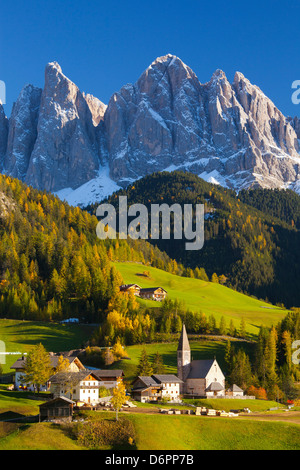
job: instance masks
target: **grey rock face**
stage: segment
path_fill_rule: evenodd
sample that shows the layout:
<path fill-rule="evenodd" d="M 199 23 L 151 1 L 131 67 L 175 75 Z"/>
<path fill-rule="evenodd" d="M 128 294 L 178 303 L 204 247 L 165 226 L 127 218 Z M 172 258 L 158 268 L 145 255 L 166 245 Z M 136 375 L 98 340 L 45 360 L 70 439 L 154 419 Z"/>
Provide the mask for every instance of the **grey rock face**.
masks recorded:
<path fill-rule="evenodd" d="M 37 132 L 37 137 L 25 179 L 26 182 L 40 189 L 54 191 L 67 187 L 75 188 L 93 178 L 99 168 L 98 152 L 96 140 L 96 134 L 91 111 L 84 97 L 75 84 L 62 74 L 61 67 L 54 62 L 47 65 L 45 73 L 45 86 L 42 93 Z"/>
<path fill-rule="evenodd" d="M 30 158 L 37 136 L 37 126 L 39 111 L 42 90 L 31 85 L 27 85 L 23 87 L 17 101 L 14 103 L 9 123 L 9 128 L 7 150 L 4 162 L 4 168 L 6 172 L 12 176 L 22 180 L 25 178 L 29 163 Z"/>
<path fill-rule="evenodd" d="M 104 120 L 104 115 L 107 108 L 107 105 L 106 105 L 97 98 L 90 94 L 87 94 L 83 93 L 83 97 L 84 97 L 87 103 L 91 113 L 94 126 L 98 126 L 100 122 Z"/>
<path fill-rule="evenodd" d="M 135 84 L 127 84 L 112 96 L 107 106 L 92 95 L 82 93 L 75 84 L 66 77 L 56 62 L 48 63 L 45 72 L 45 85 L 43 91 L 28 84 L 24 87 L 14 107 L 8 124 L 2 107 L 0 105 L 0 154 L 3 170 L 38 188 L 53 191 L 69 188 L 81 190 L 80 186 L 92 180 L 97 184 L 97 177 L 103 175 L 102 181 L 109 186 L 108 167 L 111 179 L 119 185 L 124 186 L 142 176 L 157 171 L 181 170 L 194 172 L 206 180 L 236 189 L 258 186 L 274 188 L 291 187 L 300 193 L 300 122 L 298 118 L 286 118 L 256 85 L 252 85 L 239 71 L 235 75 L 233 83 L 229 83 L 223 71 L 217 70 L 208 83 L 201 84 L 195 73 L 176 56 L 168 54 L 155 60 L 140 77 Z"/>
<path fill-rule="evenodd" d="M 259 88 L 253 85 L 240 73 L 236 73 L 233 84 L 230 84 L 222 71 L 217 70 L 210 81 L 205 84 L 201 84 L 194 73 L 181 60 L 174 56 L 168 55 L 155 60 L 134 85 L 127 85 L 111 98 L 104 118 L 110 162 L 111 176 L 120 184 L 126 184 L 133 179 L 155 171 L 175 169 L 191 171 L 211 181 L 235 188 L 254 186 L 281 187 L 295 183 L 298 178 L 300 165 L 299 145 L 295 128 L 263 93 Z"/>
<path fill-rule="evenodd" d="M 2 105 L 0 101 L 0 167 L 2 170 L 4 163 L 4 159 L 6 152 L 7 145 L 8 131 L 8 120 L 6 116 Z"/>

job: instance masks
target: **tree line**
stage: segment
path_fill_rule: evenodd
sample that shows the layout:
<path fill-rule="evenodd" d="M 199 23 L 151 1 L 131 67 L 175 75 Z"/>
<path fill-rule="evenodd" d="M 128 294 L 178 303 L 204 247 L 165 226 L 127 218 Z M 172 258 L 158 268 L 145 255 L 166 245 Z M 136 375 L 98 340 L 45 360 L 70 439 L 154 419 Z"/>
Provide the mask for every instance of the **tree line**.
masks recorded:
<path fill-rule="evenodd" d="M 228 341 L 226 346 L 225 355 L 225 359 L 229 384 L 236 384 L 245 390 L 259 398 L 266 398 L 274 400 L 293 400 L 299 397 L 299 391 L 294 384 L 300 380 L 299 365 L 292 362 L 292 342 L 299 338 L 300 330 L 300 313 L 299 309 L 295 309 L 286 315 L 284 319 L 270 329 L 261 325 L 257 340 L 255 344 L 254 355 L 252 359 L 248 356 L 242 348 L 236 351 L 232 342 Z"/>

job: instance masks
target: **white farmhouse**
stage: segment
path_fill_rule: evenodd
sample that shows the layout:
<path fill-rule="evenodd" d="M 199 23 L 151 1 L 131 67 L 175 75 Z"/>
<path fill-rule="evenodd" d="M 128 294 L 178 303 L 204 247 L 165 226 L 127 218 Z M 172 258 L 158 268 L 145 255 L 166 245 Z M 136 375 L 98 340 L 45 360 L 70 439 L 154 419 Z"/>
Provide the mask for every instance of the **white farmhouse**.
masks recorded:
<path fill-rule="evenodd" d="M 71 400 L 96 405 L 99 401 L 99 381 L 95 374 L 91 371 L 85 370 L 75 372 L 60 372 L 49 378 L 50 391 L 53 395 L 53 398 L 65 397 Z"/>
<path fill-rule="evenodd" d="M 99 397 L 99 388 L 103 386 L 109 389 L 115 388 L 118 378 L 122 378 L 124 374 L 122 370 L 89 370 L 87 369 L 75 372 L 60 372 L 50 377 L 48 384 L 51 392 L 54 398 L 61 397 L 65 397 L 76 402 L 80 402 L 95 405 L 102 401 Z"/>
<path fill-rule="evenodd" d="M 133 384 L 132 393 L 133 398 L 138 401 L 145 402 L 158 401 L 164 399 L 168 400 L 175 403 L 181 401 L 180 394 L 180 386 L 182 382 L 179 378 L 174 375 L 170 374 L 155 374 L 151 376 L 139 376 Z"/>
<path fill-rule="evenodd" d="M 49 352 L 51 366 L 55 372 L 57 366 L 59 362 L 60 358 L 67 359 L 69 363 L 68 371 L 72 372 L 76 372 L 80 370 L 84 370 L 85 368 L 79 359 L 78 356 L 81 350 L 70 350 L 72 351 L 57 352 L 59 353 Z M 10 368 L 15 370 L 15 379 L 14 381 L 16 389 L 24 389 L 34 391 L 34 384 L 30 383 L 25 384 L 22 380 L 25 374 L 26 370 L 26 355 L 21 356 L 23 357 L 18 358 L 16 362 Z M 47 391 L 47 384 L 44 384 L 40 390 L 43 391 Z"/>

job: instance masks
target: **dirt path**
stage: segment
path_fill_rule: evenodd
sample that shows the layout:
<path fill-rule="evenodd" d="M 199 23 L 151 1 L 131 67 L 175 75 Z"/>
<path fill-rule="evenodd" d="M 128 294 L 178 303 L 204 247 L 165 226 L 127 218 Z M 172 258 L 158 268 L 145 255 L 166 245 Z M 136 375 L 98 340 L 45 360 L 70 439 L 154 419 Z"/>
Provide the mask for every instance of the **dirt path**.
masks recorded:
<path fill-rule="evenodd" d="M 300 411 L 290 411 L 286 412 L 271 413 L 265 412 L 253 412 L 249 414 L 245 413 L 240 413 L 238 417 L 230 418 L 233 419 L 248 419 L 253 420 L 274 421 L 278 421 L 289 422 L 297 424 L 300 424 Z M 153 409 L 147 408 L 130 408 L 125 411 L 131 413 L 154 414 L 159 414 L 159 410 L 154 408 Z M 202 415 L 201 418 L 209 419 L 211 417 Z M 217 417 L 221 419 L 223 417 Z"/>
<path fill-rule="evenodd" d="M 287 412 L 278 412 L 274 413 L 264 412 L 240 413 L 238 417 L 230 418 L 235 420 L 238 419 L 268 421 L 276 421 L 289 422 L 297 424 L 300 424 L 300 411 L 289 411 Z M 135 408 L 126 408 L 121 411 L 127 413 L 152 414 L 160 414 L 159 409 L 157 408 L 148 408 L 139 407 Z M 212 417 L 203 415 L 202 414 L 201 418 L 209 419 Z M 225 419 L 220 417 L 216 417 L 220 419 Z"/>

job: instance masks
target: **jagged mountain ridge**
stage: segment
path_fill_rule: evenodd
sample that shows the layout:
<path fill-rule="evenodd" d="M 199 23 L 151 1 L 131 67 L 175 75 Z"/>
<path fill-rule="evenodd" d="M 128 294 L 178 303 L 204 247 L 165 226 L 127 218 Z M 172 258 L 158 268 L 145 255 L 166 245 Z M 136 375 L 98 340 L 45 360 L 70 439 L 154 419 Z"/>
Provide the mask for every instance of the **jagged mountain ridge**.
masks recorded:
<path fill-rule="evenodd" d="M 257 86 L 253 85 L 240 72 L 236 73 L 232 85 L 228 81 L 224 72 L 217 70 L 208 83 L 201 84 L 195 73 L 176 56 L 169 54 L 155 60 L 142 74 L 135 84 L 127 84 L 112 96 L 107 106 L 91 95 L 81 92 L 75 84 L 64 75 L 58 63 L 52 62 L 47 65 L 45 71 L 45 84 L 43 90 L 30 85 L 25 86 L 14 106 L 8 121 L 0 104 L 0 155 L 2 172 L 16 177 L 35 187 L 55 192 L 73 204 L 85 204 L 99 200 L 133 181 L 156 171 L 184 170 L 194 173 L 208 181 L 238 190 L 255 186 L 271 188 L 291 188 L 300 193 L 300 127 L 298 118 L 285 117 Z"/>

